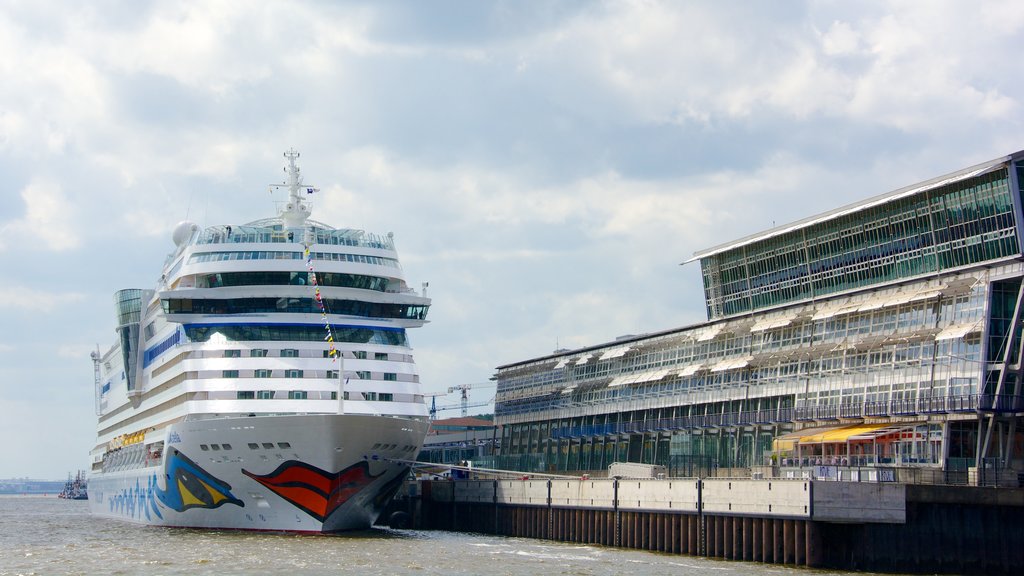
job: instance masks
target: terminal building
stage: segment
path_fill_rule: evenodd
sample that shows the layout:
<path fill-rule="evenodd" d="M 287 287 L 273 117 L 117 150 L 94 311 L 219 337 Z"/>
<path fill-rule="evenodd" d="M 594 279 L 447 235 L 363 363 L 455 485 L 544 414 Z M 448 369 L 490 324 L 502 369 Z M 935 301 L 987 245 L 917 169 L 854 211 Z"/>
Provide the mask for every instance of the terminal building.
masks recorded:
<path fill-rule="evenodd" d="M 665 465 L 674 476 L 769 472 L 776 475 L 901 480 L 923 474 L 944 482 L 970 483 L 982 476 L 1013 484 L 1024 467 L 1024 402 L 1021 395 L 1024 252 L 1022 248 L 1024 153 L 1016 153 L 696 253 L 702 272 L 708 322 L 569 350 L 497 367 L 495 419 L 500 431 L 500 453 L 493 465 L 503 469 L 600 473 L 615 461 Z"/>

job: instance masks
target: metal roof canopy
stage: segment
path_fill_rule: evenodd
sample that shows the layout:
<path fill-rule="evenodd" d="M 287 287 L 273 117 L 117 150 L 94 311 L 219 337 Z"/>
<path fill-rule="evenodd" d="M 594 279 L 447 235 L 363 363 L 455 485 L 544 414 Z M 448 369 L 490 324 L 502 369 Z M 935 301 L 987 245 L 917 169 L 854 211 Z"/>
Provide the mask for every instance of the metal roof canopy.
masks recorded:
<path fill-rule="evenodd" d="M 893 200 L 903 198 L 991 172 L 1004 167 L 1024 154 L 1023 150 L 1011 154 L 954 172 L 876 196 L 826 212 L 758 233 L 702 251 L 695 252 L 693 257 L 683 262 L 685 264 L 760 241 L 778 236 L 883 204 Z"/>

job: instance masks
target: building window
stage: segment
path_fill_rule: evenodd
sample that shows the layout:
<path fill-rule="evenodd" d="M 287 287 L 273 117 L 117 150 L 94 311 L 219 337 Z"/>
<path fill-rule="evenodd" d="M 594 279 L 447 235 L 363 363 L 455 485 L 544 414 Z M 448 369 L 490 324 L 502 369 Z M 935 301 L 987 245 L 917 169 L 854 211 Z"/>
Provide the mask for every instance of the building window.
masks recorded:
<path fill-rule="evenodd" d="M 296 369 L 285 370 L 285 377 L 290 378 L 303 378 L 303 371 Z"/>
<path fill-rule="evenodd" d="M 375 355 L 375 360 L 384 361 L 388 360 L 388 354 L 386 353 L 376 352 Z"/>
<path fill-rule="evenodd" d="M 253 349 L 249 351 L 251 357 L 267 357 L 268 350 L 264 349 Z"/>
<path fill-rule="evenodd" d="M 256 369 L 254 372 L 254 378 L 270 378 L 272 371 L 268 369 Z"/>
<path fill-rule="evenodd" d="M 385 402 L 389 402 L 393 401 L 393 394 L 391 393 L 380 393 L 379 396 L 379 400 Z"/>
<path fill-rule="evenodd" d="M 356 359 L 366 359 L 367 357 L 367 352 L 365 351 L 354 351 L 353 354 Z"/>
<path fill-rule="evenodd" d="M 257 399 L 274 399 L 274 391 L 270 390 L 261 390 L 257 392 Z"/>
<path fill-rule="evenodd" d="M 242 400 L 255 399 L 255 392 L 251 391 L 237 391 L 236 396 L 237 399 Z"/>
<path fill-rule="evenodd" d="M 282 349 L 280 356 L 283 357 L 299 357 L 298 349 Z"/>
<path fill-rule="evenodd" d="M 289 391 L 288 396 L 289 399 L 307 399 L 307 391 Z"/>
<path fill-rule="evenodd" d="M 377 399 L 377 393 L 375 392 L 364 392 L 363 395 L 364 395 L 364 399 L 368 401 L 376 401 Z"/>
<path fill-rule="evenodd" d="M 359 379 L 368 380 L 370 379 L 370 372 L 368 371 L 357 371 L 356 374 Z"/>
<path fill-rule="evenodd" d="M 239 371 L 237 370 L 223 370 L 222 373 L 222 377 L 225 378 L 238 378 L 239 376 Z"/>
<path fill-rule="evenodd" d="M 259 445 L 256 443 L 248 443 L 248 447 L 253 450 L 255 450 L 259 448 Z"/>
<path fill-rule="evenodd" d="M 385 373 L 384 376 L 384 380 L 387 381 L 397 381 L 397 374 L 393 373 Z"/>
<path fill-rule="evenodd" d="M 236 350 L 223 350 L 223 357 L 228 358 L 237 358 L 241 357 L 241 350 L 234 349 Z"/>
<path fill-rule="evenodd" d="M 326 378 L 331 379 L 338 379 L 339 375 L 339 371 L 333 370 L 328 370 L 326 373 Z"/>

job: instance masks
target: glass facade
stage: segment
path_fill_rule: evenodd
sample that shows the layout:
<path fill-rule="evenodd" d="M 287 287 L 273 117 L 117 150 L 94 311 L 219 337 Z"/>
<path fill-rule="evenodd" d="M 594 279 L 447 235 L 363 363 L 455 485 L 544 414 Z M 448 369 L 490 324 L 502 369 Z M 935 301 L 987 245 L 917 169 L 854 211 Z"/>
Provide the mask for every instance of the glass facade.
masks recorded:
<path fill-rule="evenodd" d="M 857 211 L 702 258 L 701 263 L 709 319 L 716 319 L 906 279 L 1014 256 L 1021 252 L 1013 211 L 1014 196 L 1019 198 L 1020 190 L 1012 190 L 1009 170 L 1004 167 L 992 172 Z"/>
<path fill-rule="evenodd" d="M 1021 194 L 1016 164 L 1008 162 L 875 201 L 701 257 L 710 322 L 498 367 L 495 420 L 502 428 L 501 452 L 491 464 L 498 468 L 531 471 L 598 471 L 617 461 L 666 465 L 672 475 L 710 474 L 714 469 L 809 463 L 930 466 L 964 470 L 989 452 L 979 432 L 978 414 L 990 414 L 1008 435 L 991 446 L 1024 444 L 1024 435 L 1009 424 L 1024 407 L 1017 380 L 1022 318 L 1019 230 Z M 800 436 L 800 429 L 814 427 L 835 432 L 851 425 L 861 425 L 862 434 L 840 446 Z M 1004 466 L 1012 460 L 1013 449 L 1003 449 Z M 778 439 L 794 435 L 793 448 Z"/>

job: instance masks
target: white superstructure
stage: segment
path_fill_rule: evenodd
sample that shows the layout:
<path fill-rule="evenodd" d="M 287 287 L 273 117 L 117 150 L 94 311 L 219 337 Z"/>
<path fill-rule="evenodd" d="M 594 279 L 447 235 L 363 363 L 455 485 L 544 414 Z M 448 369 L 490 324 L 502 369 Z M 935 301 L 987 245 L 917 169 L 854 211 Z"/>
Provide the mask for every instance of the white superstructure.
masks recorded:
<path fill-rule="evenodd" d="M 116 292 L 117 342 L 105 353 L 94 353 L 98 425 L 89 492 L 93 513 L 161 525 L 320 532 L 368 527 L 401 484 L 408 468 L 394 461 L 415 459 L 428 426 L 427 413 L 406 331 L 424 324 L 430 300 L 408 287 L 390 234 L 380 236 L 350 229 L 336 229 L 312 220 L 309 198 L 317 189 L 303 185 L 294 150 L 285 153 L 288 197 L 277 218 L 204 229 L 185 221 L 172 233 L 175 247 L 154 290 L 130 289 Z"/>

